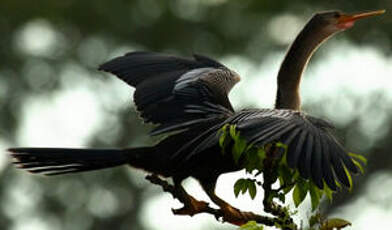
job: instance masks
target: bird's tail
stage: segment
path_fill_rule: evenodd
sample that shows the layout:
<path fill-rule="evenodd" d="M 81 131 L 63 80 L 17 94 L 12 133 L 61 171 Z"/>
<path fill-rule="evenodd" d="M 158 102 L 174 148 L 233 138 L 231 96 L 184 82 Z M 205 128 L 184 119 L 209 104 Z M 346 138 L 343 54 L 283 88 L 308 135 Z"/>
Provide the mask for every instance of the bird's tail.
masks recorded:
<path fill-rule="evenodd" d="M 59 148 L 14 148 L 8 149 L 14 159 L 13 163 L 18 167 L 26 170 L 32 173 L 37 173 L 47 175 L 55 175 L 80 172 L 114 167 L 126 164 L 130 164 L 135 167 L 143 168 L 146 156 L 153 149 L 149 147 L 144 148 L 124 149 L 81 149 Z"/>

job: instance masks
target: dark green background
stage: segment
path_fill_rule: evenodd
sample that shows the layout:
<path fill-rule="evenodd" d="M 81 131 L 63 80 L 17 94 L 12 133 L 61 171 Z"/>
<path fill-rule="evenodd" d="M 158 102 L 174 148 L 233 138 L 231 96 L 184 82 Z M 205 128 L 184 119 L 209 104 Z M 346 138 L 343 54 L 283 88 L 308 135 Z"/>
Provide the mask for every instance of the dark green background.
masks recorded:
<path fill-rule="evenodd" d="M 111 1 L 95 0 L 65 0 L 61 1 L 45 0 L 28 1 L 18 0 L 0 0 L 0 92 L 0 124 L 0 140 L 8 146 L 24 145 L 16 142 L 17 131 L 20 127 L 21 113 L 27 99 L 42 96 L 50 97 L 62 89 L 61 79 L 56 78 L 56 73 L 66 67 L 66 63 L 77 63 L 95 79 L 107 81 L 107 76 L 94 70 L 99 64 L 109 59 L 114 50 L 135 49 L 166 52 L 184 55 L 189 55 L 194 52 L 212 56 L 217 59 L 231 55 L 239 55 L 246 58 L 254 65 L 262 63 L 263 58 L 274 52 L 285 52 L 287 45 L 278 44 L 267 33 L 266 27 L 270 19 L 281 14 L 290 14 L 305 18 L 320 10 L 339 9 L 348 12 L 377 9 L 387 9 L 389 14 L 370 20 L 362 21 L 361 25 L 341 36 L 358 46 L 374 46 L 390 58 L 392 35 L 392 0 L 334 1 L 313 1 L 308 0 L 294 1 L 241 0 L 235 1 L 182 0 L 174 1 L 152 0 L 115 0 Z M 16 224 L 28 220 L 27 216 L 33 215 L 45 220 L 54 229 L 147 229 L 143 223 L 148 222 L 139 212 L 143 202 L 161 190 L 142 182 L 140 173 L 135 175 L 124 167 L 92 173 L 52 178 L 34 177 L 16 170 L 8 165 L 0 174 L 0 229 L 15 229 Z M 88 144 L 95 147 L 121 147 L 148 144 L 153 142 L 146 137 L 148 127 L 142 125 L 128 102 L 122 109 L 111 111 L 119 120 L 115 123 L 104 123 Z M 388 118 L 385 124 L 387 131 L 377 142 L 365 147 L 369 161 L 365 176 L 356 179 L 354 191 L 350 194 L 343 192 L 337 196 L 333 204 L 325 208 L 328 212 L 361 196 L 370 196 L 367 181 L 379 172 L 391 174 L 392 154 L 390 154 L 392 133 L 391 125 L 392 119 Z M 28 23 L 38 21 L 49 24 L 61 37 L 56 43 L 53 49 L 42 55 L 22 52 L 18 48 L 18 35 Z M 366 142 L 364 133 L 358 127 L 361 120 L 368 115 L 352 113 L 352 122 L 338 127 L 340 136 L 354 149 Z M 92 197 L 98 197 L 95 202 L 106 202 L 98 198 L 107 192 L 118 204 L 112 212 L 100 214 L 91 210 Z M 17 196 L 19 190 L 33 194 L 34 200 L 31 213 L 21 211 L 18 202 L 10 203 L 11 197 Z M 385 105 L 381 93 L 370 98 L 368 119 L 375 119 L 373 109 L 384 110 L 391 118 L 392 109 Z M 52 74 L 43 77 L 38 70 L 33 74 L 25 70 L 32 63 L 43 63 L 49 66 Z M 323 114 L 323 101 L 313 104 L 305 103 L 305 108 L 318 115 Z M 323 56 L 322 52 L 315 57 L 315 62 L 322 62 Z M 384 188 L 381 180 L 379 189 Z M 39 116 L 39 114 L 29 114 L 29 116 Z"/>

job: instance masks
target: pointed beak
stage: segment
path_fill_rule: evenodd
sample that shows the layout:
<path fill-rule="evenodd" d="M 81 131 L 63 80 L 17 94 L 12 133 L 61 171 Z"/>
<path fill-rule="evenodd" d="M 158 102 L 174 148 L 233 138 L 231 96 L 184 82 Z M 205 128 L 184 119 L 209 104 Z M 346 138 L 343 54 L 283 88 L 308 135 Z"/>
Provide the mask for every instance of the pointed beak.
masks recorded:
<path fill-rule="evenodd" d="M 351 27 L 354 23 L 356 21 L 360 19 L 361 19 L 373 16 L 380 15 L 386 12 L 384 11 L 386 10 L 375 10 L 377 11 L 373 11 L 355 14 L 342 14 L 338 20 L 338 26 L 342 28 L 347 28 Z"/>

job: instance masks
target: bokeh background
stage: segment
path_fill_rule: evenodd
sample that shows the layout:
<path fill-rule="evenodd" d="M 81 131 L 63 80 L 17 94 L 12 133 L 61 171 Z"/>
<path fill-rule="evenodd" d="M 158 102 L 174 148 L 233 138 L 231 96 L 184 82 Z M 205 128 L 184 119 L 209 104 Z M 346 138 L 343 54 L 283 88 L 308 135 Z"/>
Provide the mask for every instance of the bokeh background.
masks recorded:
<path fill-rule="evenodd" d="M 97 66 L 111 58 L 135 50 L 157 51 L 186 56 L 196 53 L 210 55 L 242 75 L 242 82 L 236 86 L 230 97 L 237 109 L 251 106 L 272 108 L 276 87 L 276 74 L 287 47 L 312 14 L 322 10 L 338 9 L 348 12 L 378 9 L 387 9 L 385 15 L 358 22 L 352 29 L 336 36 L 321 47 L 312 60 L 305 74 L 302 89 L 304 108 L 308 113 L 330 120 L 337 126 L 339 137 L 352 152 L 365 154 L 369 161 L 365 176 L 355 177 L 355 187 L 351 193 L 344 191 L 336 195 L 333 204 L 326 202 L 323 206 L 324 213 L 345 218 L 353 222 L 353 229 L 389 229 L 392 224 L 392 55 L 392 0 L 337 1 L 303 0 L 294 1 L 242 0 L 179 0 L 171 1 L 149 0 L 85 0 L 81 1 L 71 0 L 56 1 L 50 0 L 0 0 L 0 229 L 25 230 L 75 230 L 106 229 L 149 230 L 174 229 L 236 229 L 231 225 L 217 223 L 212 216 L 180 217 L 172 215 L 170 209 L 180 205 L 159 188 L 144 181 L 145 173 L 125 167 L 82 174 L 53 177 L 33 176 L 12 167 L 5 149 L 12 146 L 85 147 L 125 147 L 152 144 L 158 140 L 148 138 L 147 133 L 151 126 L 141 124 L 131 102 L 133 90 L 115 77 L 97 71 Z M 262 211 L 261 201 L 252 203 L 246 196 L 235 200 L 232 190 L 235 179 L 244 174 L 235 173 L 221 176 L 217 192 L 239 208 Z M 206 198 L 194 180 L 186 180 L 186 188 L 197 197 Z M 309 214 L 304 203 L 299 219 Z"/>

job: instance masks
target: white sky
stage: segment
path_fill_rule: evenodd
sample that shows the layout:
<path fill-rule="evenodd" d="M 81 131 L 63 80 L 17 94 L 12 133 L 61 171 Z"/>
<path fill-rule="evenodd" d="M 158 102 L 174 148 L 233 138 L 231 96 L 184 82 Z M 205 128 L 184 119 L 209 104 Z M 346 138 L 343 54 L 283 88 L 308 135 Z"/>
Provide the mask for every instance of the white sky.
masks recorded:
<path fill-rule="evenodd" d="M 70 63 L 67 68 L 58 76 L 64 79 L 72 78 L 77 81 L 65 81 L 63 90 L 54 94 L 49 98 L 43 97 L 37 97 L 26 100 L 23 115 L 22 125 L 18 133 L 18 144 L 24 146 L 77 147 L 84 146 L 91 135 L 103 122 L 102 104 L 96 100 L 103 100 L 103 106 L 115 107 L 128 106 L 131 92 L 127 86 L 120 81 L 115 79 L 109 82 L 90 81 L 89 75 L 74 63 Z M 327 112 L 325 116 L 334 122 L 343 121 L 347 122 L 354 111 L 353 103 L 349 101 L 351 97 L 358 98 L 366 103 L 366 98 L 372 94 L 382 92 L 385 96 L 386 104 L 392 100 L 392 80 L 390 79 L 392 71 L 392 59 L 384 57 L 382 53 L 371 47 L 355 47 L 343 41 L 332 42 L 322 62 L 311 64 L 305 74 L 301 92 L 303 96 L 303 101 L 313 103 L 327 98 L 335 102 L 327 106 Z M 234 88 L 230 97 L 235 107 L 251 103 L 259 107 L 273 107 L 276 88 L 276 74 L 284 54 L 278 53 L 270 56 L 257 66 L 252 65 L 243 57 L 227 57 L 221 60 L 226 65 L 237 72 L 242 76 L 242 81 Z M 189 230 L 200 229 L 200 224 L 206 226 L 221 226 L 210 216 L 199 216 L 192 218 L 174 216 L 171 212 L 170 207 L 179 207 L 177 203 L 167 194 L 162 194 L 148 201 L 143 210 L 144 218 L 151 220 L 147 225 L 154 229 L 167 229 L 180 230 L 186 226 Z M 377 222 L 379 229 L 389 229 L 392 212 L 388 211 L 364 198 L 362 198 L 342 208 L 337 214 L 346 218 L 356 224 L 351 229 L 361 230 L 372 229 Z M 247 210 L 260 211 L 261 205 L 253 203 L 247 196 L 235 199 L 232 190 L 235 179 L 244 174 L 235 173 L 222 176 L 217 187 L 217 193 L 234 205 Z M 186 186 L 189 191 L 197 197 L 207 199 L 195 181 L 189 181 Z M 45 54 L 47 47 L 33 41 L 24 51 Z M 375 126 L 380 128 L 383 124 L 383 114 L 380 110 L 378 119 L 374 119 L 374 123 L 368 124 L 364 121 L 363 129 L 368 129 Z M 35 219 L 29 229 L 39 229 L 44 224 Z M 45 38 L 51 46 L 56 33 L 49 32 Z M 23 40 L 26 31 L 22 31 L 21 40 L 17 45 L 23 46 L 32 39 Z M 357 213 L 358 207 L 366 207 L 365 212 Z M 368 192 L 373 193 L 377 186 L 370 186 Z M 26 219 L 22 219 L 19 226 L 25 226 Z M 5 159 L 0 159 L 0 165 L 4 165 Z M 33 33 L 45 33 L 40 30 Z M 373 136 L 368 138 L 377 138 Z"/>

